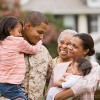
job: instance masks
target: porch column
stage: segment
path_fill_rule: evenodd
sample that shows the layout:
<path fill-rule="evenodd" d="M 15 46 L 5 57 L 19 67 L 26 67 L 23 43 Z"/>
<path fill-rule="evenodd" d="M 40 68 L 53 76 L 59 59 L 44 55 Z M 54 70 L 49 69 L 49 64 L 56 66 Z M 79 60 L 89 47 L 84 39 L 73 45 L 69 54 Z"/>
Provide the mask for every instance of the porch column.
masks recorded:
<path fill-rule="evenodd" d="M 88 30 L 87 19 L 86 15 L 79 15 L 78 18 L 78 32 L 81 33 L 88 33 Z"/>
<path fill-rule="evenodd" d="M 98 25 L 97 26 L 98 34 L 100 34 L 100 15 L 98 15 L 98 19 L 97 23 Z"/>

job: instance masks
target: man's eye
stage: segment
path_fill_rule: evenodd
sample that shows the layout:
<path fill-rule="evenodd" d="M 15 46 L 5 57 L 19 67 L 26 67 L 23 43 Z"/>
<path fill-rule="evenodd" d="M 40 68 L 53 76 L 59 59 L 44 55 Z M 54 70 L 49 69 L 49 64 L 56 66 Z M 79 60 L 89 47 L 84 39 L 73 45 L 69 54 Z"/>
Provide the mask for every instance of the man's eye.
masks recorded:
<path fill-rule="evenodd" d="M 38 31 L 39 34 L 43 34 L 43 32 L 42 31 Z"/>

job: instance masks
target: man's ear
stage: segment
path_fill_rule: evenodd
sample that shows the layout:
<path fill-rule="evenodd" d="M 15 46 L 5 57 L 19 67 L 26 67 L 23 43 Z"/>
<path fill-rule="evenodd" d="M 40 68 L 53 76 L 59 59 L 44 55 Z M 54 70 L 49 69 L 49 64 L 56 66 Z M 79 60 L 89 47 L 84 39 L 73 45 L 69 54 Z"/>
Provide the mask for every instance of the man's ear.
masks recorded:
<path fill-rule="evenodd" d="M 29 22 L 28 22 L 26 24 L 25 22 L 24 28 L 25 26 L 28 31 L 31 27 L 31 23 Z"/>

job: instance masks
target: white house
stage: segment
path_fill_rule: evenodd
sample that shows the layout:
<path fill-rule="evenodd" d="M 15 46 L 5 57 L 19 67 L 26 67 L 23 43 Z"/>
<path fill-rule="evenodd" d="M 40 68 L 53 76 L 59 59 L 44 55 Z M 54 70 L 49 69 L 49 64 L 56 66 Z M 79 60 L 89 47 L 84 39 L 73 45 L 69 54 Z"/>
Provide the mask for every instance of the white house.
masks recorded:
<path fill-rule="evenodd" d="M 64 18 L 63 19 L 64 25 L 68 27 L 69 28 L 77 30 L 79 32 L 85 32 L 91 34 L 93 36 L 95 43 L 96 54 L 95 56 L 99 61 L 100 57 L 100 48 L 99 50 L 100 44 L 100 38 L 99 40 L 100 36 L 100 0 L 21 0 L 21 9 L 24 11 L 30 11 L 34 10 L 39 11 L 43 13 L 50 13 L 54 15 L 56 17 L 60 16 Z M 93 57 L 92 59 L 94 59 Z"/>

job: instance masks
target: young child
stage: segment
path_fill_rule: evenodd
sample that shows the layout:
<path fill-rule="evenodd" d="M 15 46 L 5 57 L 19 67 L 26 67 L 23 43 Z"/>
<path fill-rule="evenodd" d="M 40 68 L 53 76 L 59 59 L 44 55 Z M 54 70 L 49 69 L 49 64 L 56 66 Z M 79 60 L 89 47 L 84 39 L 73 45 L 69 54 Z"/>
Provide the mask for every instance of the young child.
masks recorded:
<path fill-rule="evenodd" d="M 33 46 L 31 45 L 23 38 L 21 33 L 22 29 L 22 23 L 17 20 L 18 19 L 13 16 L 7 16 L 3 18 L 0 23 L 0 94 L 12 100 L 27 100 L 22 90 L 21 85 L 22 82 L 24 78 L 26 69 L 25 64 L 24 57 L 24 53 L 29 54 L 34 54 L 38 53 L 41 47 L 42 43 L 42 41 L 40 41 L 35 45 Z"/>
<path fill-rule="evenodd" d="M 62 79 L 61 79 L 56 82 L 55 83 L 55 87 L 51 87 L 48 92 L 46 100 L 54 100 L 55 95 L 60 92 L 63 91 L 63 90 L 71 87 L 78 82 L 82 80 L 81 79 L 86 75 L 89 74 L 92 68 L 92 65 L 91 64 L 87 59 L 83 58 L 79 58 L 78 57 L 77 62 L 75 65 L 76 71 L 75 69 L 70 72 L 72 73 L 66 73 L 64 74 Z"/>

